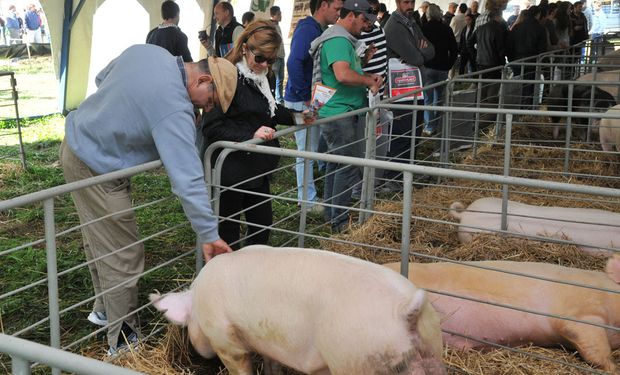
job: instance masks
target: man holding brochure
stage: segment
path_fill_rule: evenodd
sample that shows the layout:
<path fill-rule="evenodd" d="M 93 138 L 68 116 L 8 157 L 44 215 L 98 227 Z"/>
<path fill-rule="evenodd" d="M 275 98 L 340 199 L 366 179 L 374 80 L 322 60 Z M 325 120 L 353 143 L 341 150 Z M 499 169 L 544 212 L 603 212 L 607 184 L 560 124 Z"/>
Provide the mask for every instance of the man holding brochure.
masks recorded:
<path fill-rule="evenodd" d="M 434 46 L 424 37 L 421 29 L 414 19 L 415 5 L 415 0 L 396 0 L 397 8 L 386 24 L 384 29 L 387 43 L 387 53 L 388 59 L 394 58 L 405 64 L 420 69 L 419 76 L 424 77 L 424 64 L 435 56 Z M 388 158 L 393 161 L 406 163 L 410 162 L 411 137 L 415 134 L 417 144 L 422 132 L 423 111 L 417 111 L 415 133 L 412 130 L 412 110 L 394 110 L 394 117 Z M 402 179 L 402 174 L 394 171 L 386 171 L 385 177 L 394 180 Z M 398 183 L 387 184 L 386 190 L 399 190 L 403 187 Z M 403 102 L 398 104 L 414 104 L 414 99 Z M 422 98 L 418 97 L 419 104 L 423 104 Z"/>
<path fill-rule="evenodd" d="M 374 94 L 381 88 L 383 79 L 380 75 L 363 73 L 361 57 L 366 51 L 366 45 L 356 39 L 368 22 L 375 22 L 377 16 L 370 13 L 371 7 L 366 0 L 345 0 L 339 18 L 335 25 L 328 29 L 318 38 L 312 42 L 310 52 L 314 61 L 313 84 L 322 84 L 336 90 L 330 100 L 322 105 L 319 111 L 319 117 L 323 118 L 346 113 L 366 106 L 367 101 L 366 87 Z M 359 168 L 335 163 L 328 163 L 326 170 L 325 192 L 326 214 L 334 231 L 338 232 L 344 230 L 348 224 L 348 209 L 331 207 L 329 205 L 348 207 L 350 205 L 352 189 L 354 185 L 360 182 L 361 174 Z M 353 116 L 326 123 L 321 128 L 329 153 L 346 156 L 363 157 L 363 142 L 357 142 L 364 138 L 364 122 L 361 116 Z"/>

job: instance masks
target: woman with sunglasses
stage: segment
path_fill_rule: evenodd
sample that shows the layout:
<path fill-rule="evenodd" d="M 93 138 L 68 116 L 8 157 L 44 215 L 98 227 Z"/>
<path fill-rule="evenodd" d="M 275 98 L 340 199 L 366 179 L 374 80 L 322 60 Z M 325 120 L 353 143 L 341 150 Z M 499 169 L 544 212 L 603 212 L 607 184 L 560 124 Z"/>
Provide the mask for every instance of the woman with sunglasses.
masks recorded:
<path fill-rule="evenodd" d="M 274 96 L 275 79 L 270 67 L 275 62 L 282 39 L 270 21 L 259 20 L 249 24 L 240 36 L 235 46 L 225 57 L 238 67 L 238 78 L 235 96 L 227 112 L 211 111 L 205 115 L 203 132 L 208 145 L 221 140 L 241 142 L 254 138 L 264 139 L 262 145 L 279 147 L 279 141 L 273 138 L 276 124 L 294 125 L 294 116 L 284 107 L 276 103 Z M 228 190 L 223 191 L 220 198 L 220 216 L 238 220 L 243 211 L 247 223 L 259 225 L 263 227 L 249 225 L 244 246 L 255 244 L 268 244 L 270 230 L 264 229 L 273 223 L 271 202 L 268 198 L 256 194 L 270 194 L 269 175 L 262 175 L 277 168 L 279 156 L 237 151 L 232 153 L 227 157 L 222 169 L 221 186 L 244 190 L 244 192 Z M 239 249 L 240 226 L 238 222 L 223 220 L 219 226 L 219 234 L 234 250 Z M 216 152 L 212 160 L 213 164 L 220 152 Z"/>

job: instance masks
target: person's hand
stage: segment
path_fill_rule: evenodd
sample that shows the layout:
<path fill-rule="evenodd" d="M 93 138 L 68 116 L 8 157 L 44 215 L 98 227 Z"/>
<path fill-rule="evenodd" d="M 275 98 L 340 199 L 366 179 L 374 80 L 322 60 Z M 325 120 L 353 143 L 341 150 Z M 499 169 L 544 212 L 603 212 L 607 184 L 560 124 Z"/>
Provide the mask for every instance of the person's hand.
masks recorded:
<path fill-rule="evenodd" d="M 203 46 L 205 49 L 209 50 L 210 46 L 211 48 L 211 43 L 209 39 L 208 38 L 206 39 L 201 39 L 200 42 Z"/>
<path fill-rule="evenodd" d="M 377 51 L 377 49 L 374 44 L 375 43 L 371 43 L 368 47 L 365 52 L 364 59 L 364 63 L 366 64 L 372 59 L 374 55 Z"/>
<path fill-rule="evenodd" d="M 270 140 L 273 139 L 275 132 L 276 131 L 272 128 L 267 126 L 261 126 L 254 134 L 254 138 L 258 138 L 266 140 Z"/>
<path fill-rule="evenodd" d="M 205 262 L 210 261 L 214 257 L 220 254 L 233 252 L 232 250 L 224 240 L 219 239 L 211 243 L 206 243 L 202 245 L 202 249 Z"/>
<path fill-rule="evenodd" d="M 317 111 L 309 110 L 304 110 L 302 113 L 303 120 L 303 124 L 305 125 L 309 125 L 315 122 L 318 116 Z"/>
<path fill-rule="evenodd" d="M 372 79 L 371 83 L 369 84 L 368 85 L 369 89 L 373 95 L 376 95 L 377 93 L 380 89 L 383 83 L 383 79 L 382 76 L 375 74 L 368 74 L 368 77 Z"/>
<path fill-rule="evenodd" d="M 419 47 L 420 45 L 420 49 L 424 49 L 428 47 L 428 43 L 427 42 L 425 39 L 421 39 L 420 42 Z"/>

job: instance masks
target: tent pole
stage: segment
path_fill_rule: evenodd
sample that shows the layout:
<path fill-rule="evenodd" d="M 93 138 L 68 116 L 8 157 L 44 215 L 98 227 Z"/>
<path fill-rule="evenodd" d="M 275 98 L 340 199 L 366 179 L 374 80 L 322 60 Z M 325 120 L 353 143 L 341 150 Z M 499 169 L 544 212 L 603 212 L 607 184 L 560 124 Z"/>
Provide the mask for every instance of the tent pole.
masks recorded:
<path fill-rule="evenodd" d="M 64 12 L 63 27 L 61 51 L 60 64 L 60 82 L 59 105 L 59 109 L 63 114 L 67 113 L 66 103 L 67 85 L 68 65 L 69 61 L 70 43 L 71 29 L 85 2 L 85 0 L 80 0 L 76 9 L 73 13 L 73 0 L 65 0 L 64 5 Z"/>

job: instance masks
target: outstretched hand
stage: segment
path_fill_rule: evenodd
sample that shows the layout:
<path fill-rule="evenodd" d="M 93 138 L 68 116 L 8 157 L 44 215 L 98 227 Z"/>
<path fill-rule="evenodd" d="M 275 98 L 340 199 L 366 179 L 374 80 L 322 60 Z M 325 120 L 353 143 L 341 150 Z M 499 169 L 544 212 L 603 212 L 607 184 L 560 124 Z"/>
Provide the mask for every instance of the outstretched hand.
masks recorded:
<path fill-rule="evenodd" d="M 210 243 L 206 243 L 202 245 L 202 249 L 205 262 L 210 261 L 214 257 L 220 254 L 233 252 L 228 244 L 222 239 L 219 239 Z"/>

